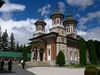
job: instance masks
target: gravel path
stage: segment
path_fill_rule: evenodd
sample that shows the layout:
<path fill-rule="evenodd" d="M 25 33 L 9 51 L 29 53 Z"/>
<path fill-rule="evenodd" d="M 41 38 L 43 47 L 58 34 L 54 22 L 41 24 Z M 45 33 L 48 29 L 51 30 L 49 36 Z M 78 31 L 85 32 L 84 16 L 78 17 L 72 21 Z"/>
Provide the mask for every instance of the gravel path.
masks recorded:
<path fill-rule="evenodd" d="M 34 67 L 32 68 L 28 68 L 27 70 L 37 75 L 84 75 L 84 72 L 85 68 L 72 68 L 58 67 Z"/>
<path fill-rule="evenodd" d="M 8 70 L 8 65 L 5 65 L 2 71 L 1 70 L 0 68 L 0 75 L 35 75 L 35 74 L 30 72 L 26 70 L 28 68 L 30 68 L 30 66 L 25 66 L 25 69 L 23 69 L 22 69 L 21 65 L 16 65 L 18 66 L 14 65 L 12 67 L 12 71 L 10 73 Z"/>

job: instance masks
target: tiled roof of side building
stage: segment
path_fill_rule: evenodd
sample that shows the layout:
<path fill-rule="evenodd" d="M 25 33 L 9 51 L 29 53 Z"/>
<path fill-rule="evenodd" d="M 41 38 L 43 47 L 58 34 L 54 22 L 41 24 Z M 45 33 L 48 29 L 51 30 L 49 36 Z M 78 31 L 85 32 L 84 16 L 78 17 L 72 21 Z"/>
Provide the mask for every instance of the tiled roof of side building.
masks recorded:
<path fill-rule="evenodd" d="M 11 57 L 22 58 L 22 53 L 18 52 L 12 52 L 0 51 L 0 57 Z M 27 58 L 31 58 L 31 53 L 27 53 Z"/>

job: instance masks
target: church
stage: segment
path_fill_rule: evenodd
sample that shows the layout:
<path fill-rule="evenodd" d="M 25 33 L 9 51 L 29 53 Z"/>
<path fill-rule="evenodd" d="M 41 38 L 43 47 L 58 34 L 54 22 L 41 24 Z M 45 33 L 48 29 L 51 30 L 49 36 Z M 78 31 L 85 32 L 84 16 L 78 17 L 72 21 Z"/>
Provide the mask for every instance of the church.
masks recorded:
<path fill-rule="evenodd" d="M 46 22 L 44 22 L 44 21 L 41 17 L 34 23 L 36 27 L 36 30 L 34 34 L 33 33 L 33 38 L 29 39 L 31 42 L 28 44 L 31 44 L 32 48 L 31 49 L 31 59 L 32 63 L 34 61 L 47 61 L 51 63 L 51 64 L 55 64 L 56 58 L 56 57 L 58 54 L 60 50 L 64 53 L 66 62 L 66 64 L 71 64 L 72 62 L 76 64 L 78 63 L 79 59 L 79 39 L 81 38 L 78 34 L 77 36 L 77 31 L 76 26 L 78 22 L 75 19 L 70 13 L 70 11 L 69 11 L 67 16 L 66 17 L 64 21 L 63 20 L 65 16 L 58 10 L 58 7 L 56 7 L 56 11 L 50 16 L 50 19 L 52 19 L 52 26 L 49 30 L 49 33 L 46 33 L 45 30 Z"/>

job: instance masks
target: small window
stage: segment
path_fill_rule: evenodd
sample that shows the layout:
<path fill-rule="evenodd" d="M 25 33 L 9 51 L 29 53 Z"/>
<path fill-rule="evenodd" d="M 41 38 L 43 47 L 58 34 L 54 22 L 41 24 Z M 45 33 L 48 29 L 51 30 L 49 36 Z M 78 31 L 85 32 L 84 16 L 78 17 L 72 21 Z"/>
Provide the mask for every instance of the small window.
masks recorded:
<path fill-rule="evenodd" d="M 64 34 L 64 31 L 62 31 L 62 34 Z"/>
<path fill-rule="evenodd" d="M 49 57 L 50 55 L 50 49 L 49 51 Z"/>
<path fill-rule="evenodd" d="M 57 24 L 59 24 L 59 18 L 57 18 Z"/>
<path fill-rule="evenodd" d="M 66 29 L 66 32 L 68 32 L 68 26 Z"/>
<path fill-rule="evenodd" d="M 41 26 L 39 26 L 39 30 L 41 30 Z"/>
<path fill-rule="evenodd" d="M 50 57 L 50 49 L 48 49 L 48 54 Z"/>
<path fill-rule="evenodd" d="M 54 20 L 54 25 L 55 23 L 55 18 Z"/>

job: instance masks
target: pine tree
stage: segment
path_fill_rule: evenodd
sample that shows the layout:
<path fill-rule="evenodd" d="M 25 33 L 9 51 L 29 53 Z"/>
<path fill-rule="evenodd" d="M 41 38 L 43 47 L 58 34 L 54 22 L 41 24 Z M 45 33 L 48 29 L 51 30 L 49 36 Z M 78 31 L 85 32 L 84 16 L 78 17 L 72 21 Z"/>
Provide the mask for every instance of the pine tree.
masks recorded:
<path fill-rule="evenodd" d="M 21 45 L 19 49 L 19 52 L 23 52 L 23 46 Z"/>
<path fill-rule="evenodd" d="M 15 34 L 11 33 L 10 40 L 10 51 L 15 51 L 15 42 L 14 35 Z"/>
<path fill-rule="evenodd" d="M 97 60 L 95 47 L 94 42 L 93 40 L 88 40 L 88 45 L 89 53 L 89 57 L 92 64 L 96 65 L 97 64 Z"/>
<path fill-rule="evenodd" d="M 7 51 L 9 47 L 9 43 L 8 45 L 9 41 L 8 43 L 8 37 L 7 28 L 4 33 L 3 31 L 3 34 L 1 40 L 1 46 L 3 51 Z"/>
<path fill-rule="evenodd" d="M 82 38 L 80 38 L 79 43 L 80 55 L 80 64 L 83 65 L 87 65 L 86 54 L 86 44 L 84 39 Z"/>
<path fill-rule="evenodd" d="M 56 58 L 56 64 L 60 64 L 58 65 L 61 66 L 65 64 L 65 57 L 64 53 L 60 50 Z"/>
<path fill-rule="evenodd" d="M 17 40 L 16 51 L 17 52 L 19 52 L 19 44 Z"/>

